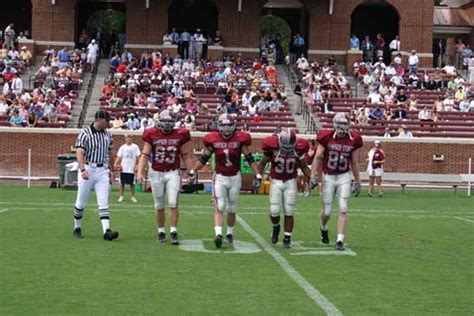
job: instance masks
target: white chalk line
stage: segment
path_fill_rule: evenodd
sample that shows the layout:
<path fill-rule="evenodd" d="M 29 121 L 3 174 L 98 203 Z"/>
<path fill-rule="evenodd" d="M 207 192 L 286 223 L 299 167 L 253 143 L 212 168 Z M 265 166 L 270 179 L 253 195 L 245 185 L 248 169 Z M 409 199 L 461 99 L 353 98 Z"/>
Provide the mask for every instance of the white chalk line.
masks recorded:
<path fill-rule="evenodd" d="M 461 221 L 472 223 L 474 223 L 474 220 L 461 217 L 456 216 L 452 217 L 454 218 Z"/>
<path fill-rule="evenodd" d="M 472 210 L 472 214 L 470 214 L 471 210 L 462 210 L 458 211 L 448 210 L 422 210 L 388 209 L 379 210 L 377 209 L 350 209 L 349 213 L 357 212 L 366 213 L 416 213 L 414 214 L 426 213 L 430 214 L 437 213 L 447 213 L 451 215 L 472 215 L 474 216 L 474 209 Z M 72 207 L 74 202 L 69 203 L 63 202 L 59 203 L 37 202 L 20 202 L 14 201 L 12 202 L 0 202 L 0 204 L 11 206 L 16 205 L 29 205 L 40 206 L 44 205 L 51 206 L 60 206 L 65 207 L 68 209 Z M 149 205 L 131 204 L 128 205 L 124 203 L 120 204 L 108 204 L 112 208 L 121 208 L 125 206 L 130 206 L 130 208 L 138 209 L 143 208 L 148 209 L 152 208 L 152 201 Z M 197 205 L 190 205 L 180 204 L 180 208 L 189 209 L 208 209 L 214 211 L 213 207 L 209 202 L 209 206 Z M 295 209 L 298 214 L 305 214 L 305 212 L 313 214 L 320 211 L 318 206 L 313 209 L 305 208 L 297 208 Z M 269 207 L 259 207 L 239 206 L 237 210 L 269 211 Z M 92 203 L 88 204 L 87 208 L 94 208 L 98 206 Z M 255 212 L 255 214 L 263 214 L 260 212 Z"/>
<path fill-rule="evenodd" d="M 0 208 L 0 213 L 4 213 L 10 210 L 7 208 L 2 208 L 1 210 Z"/>
<path fill-rule="evenodd" d="M 275 261 L 306 293 L 318 306 L 322 308 L 327 315 L 342 315 L 341 311 L 326 298 L 312 285 L 275 249 L 262 237 L 241 217 L 237 214 L 237 220 L 247 233 L 253 237 L 256 241 Z"/>

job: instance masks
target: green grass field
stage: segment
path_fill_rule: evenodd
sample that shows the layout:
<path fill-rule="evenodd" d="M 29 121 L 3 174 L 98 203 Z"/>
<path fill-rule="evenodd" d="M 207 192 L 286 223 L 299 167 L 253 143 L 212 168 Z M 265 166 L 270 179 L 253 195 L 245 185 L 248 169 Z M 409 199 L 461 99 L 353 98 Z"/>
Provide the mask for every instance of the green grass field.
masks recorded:
<path fill-rule="evenodd" d="M 323 247 L 319 242 L 319 197 L 298 198 L 293 241 L 297 241 L 294 248 L 287 250 L 278 245 L 270 245 L 269 239 L 271 227 L 267 216 L 268 196 L 242 195 L 239 202 L 239 222 L 235 230 L 235 239 L 244 241 L 233 250 L 224 245 L 222 251 L 215 251 L 213 243 L 213 211 L 208 194 L 181 195 L 180 247 L 157 243 L 151 194 L 138 194 L 139 204 L 128 201 L 117 203 L 118 193 L 114 191 L 111 198 L 111 226 L 121 232 L 117 242 L 103 242 L 94 200 L 86 210 L 83 225 L 84 240 L 77 240 L 72 237 L 72 209 L 76 192 L 36 186 L 30 189 L 13 185 L 0 185 L 0 315 L 110 315 L 155 314 L 202 315 L 319 315 L 329 311 L 350 315 L 472 315 L 474 310 L 474 201 L 462 192 L 454 195 L 452 191 L 407 191 L 404 196 L 398 190 L 388 191 L 384 199 L 362 196 L 351 200 L 346 255 L 338 255 L 333 249 L 335 234 L 335 217 L 330 222 L 331 247 Z M 328 304 L 317 305 L 326 298 Z"/>

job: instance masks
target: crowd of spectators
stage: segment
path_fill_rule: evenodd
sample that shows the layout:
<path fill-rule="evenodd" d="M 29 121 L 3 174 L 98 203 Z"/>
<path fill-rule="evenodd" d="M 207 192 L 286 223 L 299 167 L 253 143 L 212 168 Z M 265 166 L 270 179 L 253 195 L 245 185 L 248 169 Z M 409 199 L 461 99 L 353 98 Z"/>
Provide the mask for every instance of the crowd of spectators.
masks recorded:
<path fill-rule="evenodd" d="M 201 29 L 196 29 L 195 33 L 191 34 L 187 29 L 183 29 L 181 33 L 177 32 L 176 28 L 173 28 L 171 32 L 166 32 L 163 36 L 163 45 L 177 45 L 178 49 L 177 53 L 185 59 L 191 58 L 190 59 L 200 58 L 207 59 L 208 51 L 208 47 L 214 45 L 219 46 L 223 46 L 223 39 L 219 29 L 213 34 L 208 34 L 201 32 Z"/>
<path fill-rule="evenodd" d="M 178 123 L 192 130 L 196 128 L 196 117 L 200 115 L 217 117 L 220 113 L 228 113 L 238 116 L 251 116 L 257 122 L 261 113 L 270 111 L 277 112 L 284 108 L 286 104 L 286 94 L 284 85 L 277 83 L 277 69 L 270 63 L 266 64 L 258 59 L 251 61 L 245 60 L 239 55 L 235 57 L 229 56 L 214 61 L 197 58 L 193 59 L 183 59 L 178 53 L 174 58 L 167 54 L 163 56 L 159 51 L 144 52 L 139 56 L 135 56 L 125 49 L 122 55 L 117 53 L 110 61 L 111 72 L 102 89 L 102 105 L 111 109 L 115 115 L 113 123 L 113 128 L 124 128 L 134 130 L 144 129 L 153 125 L 151 113 L 167 108 L 173 111 L 181 119 Z M 217 106 L 211 108 L 207 103 L 210 97 Z M 208 125 L 212 129 L 213 120 L 209 120 Z M 205 97 L 204 101 L 198 96 L 205 93 Z"/>

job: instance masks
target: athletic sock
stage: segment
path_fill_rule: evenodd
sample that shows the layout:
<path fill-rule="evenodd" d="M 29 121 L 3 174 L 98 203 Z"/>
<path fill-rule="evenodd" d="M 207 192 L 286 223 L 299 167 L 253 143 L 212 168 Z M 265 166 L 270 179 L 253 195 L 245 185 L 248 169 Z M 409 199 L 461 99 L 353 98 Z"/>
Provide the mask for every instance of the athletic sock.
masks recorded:
<path fill-rule="evenodd" d="M 216 237 L 218 235 L 222 235 L 222 226 L 215 226 L 215 233 Z"/>
<path fill-rule="evenodd" d="M 284 235 L 290 237 L 291 237 L 292 233 L 290 232 L 284 232 Z"/>
<path fill-rule="evenodd" d="M 232 226 L 227 226 L 227 232 L 228 236 L 230 233 L 232 236 L 233 232 L 234 227 Z"/>
<path fill-rule="evenodd" d="M 170 233 L 177 232 L 177 228 L 175 227 L 170 227 Z"/>
<path fill-rule="evenodd" d="M 165 227 L 158 227 L 158 233 L 165 233 Z"/>
<path fill-rule="evenodd" d="M 321 230 L 326 231 L 328 230 L 328 226 L 326 225 L 321 224 L 320 226 Z"/>
<path fill-rule="evenodd" d="M 81 223 L 82 219 L 74 219 L 74 228 L 81 228 Z"/>
<path fill-rule="evenodd" d="M 337 241 L 342 241 L 343 243 L 344 239 L 344 234 L 338 234 L 337 237 Z"/>
<path fill-rule="evenodd" d="M 104 235 L 105 234 L 108 228 L 109 230 L 110 226 L 110 221 L 107 217 L 107 219 L 101 219 L 101 222 Z"/>

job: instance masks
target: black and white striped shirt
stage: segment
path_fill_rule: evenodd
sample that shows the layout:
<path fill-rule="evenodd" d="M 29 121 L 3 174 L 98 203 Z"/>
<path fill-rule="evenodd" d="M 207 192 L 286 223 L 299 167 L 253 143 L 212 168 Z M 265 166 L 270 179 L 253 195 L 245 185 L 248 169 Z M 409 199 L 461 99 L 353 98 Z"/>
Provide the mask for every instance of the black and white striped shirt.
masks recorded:
<path fill-rule="evenodd" d="M 96 130 L 92 125 L 85 128 L 79 135 L 76 142 L 76 148 L 83 148 L 85 152 L 85 161 L 89 163 L 105 164 L 109 164 L 109 152 L 113 146 L 113 141 L 112 136 L 110 130 L 106 129 L 100 131 Z"/>

